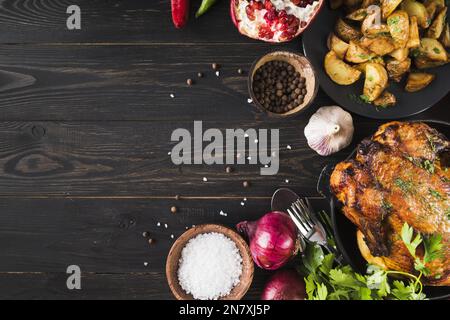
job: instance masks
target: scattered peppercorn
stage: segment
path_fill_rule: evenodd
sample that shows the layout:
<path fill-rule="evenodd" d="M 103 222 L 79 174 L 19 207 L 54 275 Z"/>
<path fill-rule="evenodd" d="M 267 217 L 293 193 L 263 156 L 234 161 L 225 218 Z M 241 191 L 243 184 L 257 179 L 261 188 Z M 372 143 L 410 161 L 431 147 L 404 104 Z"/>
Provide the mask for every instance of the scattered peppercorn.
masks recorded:
<path fill-rule="evenodd" d="M 154 244 L 155 240 L 151 238 L 150 239 L 149 237 L 148 242 L 150 245 Z"/>
<path fill-rule="evenodd" d="M 175 198 L 175 200 L 178 200 L 176 201 L 180 200 L 180 195 L 176 195 Z"/>
<path fill-rule="evenodd" d="M 146 231 L 142 233 L 142 235 L 145 239 L 146 238 L 149 236 L 149 232 L 147 231 Z"/>
<path fill-rule="evenodd" d="M 243 187 L 246 188 L 250 186 L 250 183 L 248 181 L 244 181 L 243 183 Z"/>
<path fill-rule="evenodd" d="M 237 70 L 238 74 L 243 74 L 243 69 L 240 68 Z"/>
<path fill-rule="evenodd" d="M 178 208 L 176 206 L 172 206 L 171 208 L 171 212 L 173 213 L 177 213 L 178 212 Z"/>
<path fill-rule="evenodd" d="M 193 80 L 189 78 L 189 79 L 186 80 L 187 85 L 191 86 L 193 84 Z"/>
<path fill-rule="evenodd" d="M 257 102 L 270 112 L 279 113 L 287 112 L 303 104 L 306 93 L 306 79 L 290 64 L 288 62 L 273 60 L 266 63 L 256 70 L 253 80 L 252 86 Z"/>
<path fill-rule="evenodd" d="M 231 173 L 233 171 L 232 167 L 228 166 L 226 168 L 226 172 L 229 173 Z"/>
<path fill-rule="evenodd" d="M 213 63 L 212 66 L 213 70 L 218 70 L 219 69 L 219 65 L 217 63 Z"/>

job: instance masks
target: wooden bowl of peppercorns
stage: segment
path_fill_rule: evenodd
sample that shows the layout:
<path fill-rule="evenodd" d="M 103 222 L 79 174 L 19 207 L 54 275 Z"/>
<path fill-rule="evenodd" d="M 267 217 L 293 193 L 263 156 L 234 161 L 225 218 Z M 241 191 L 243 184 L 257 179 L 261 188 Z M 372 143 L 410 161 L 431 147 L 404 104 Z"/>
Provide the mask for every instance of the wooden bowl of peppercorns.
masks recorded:
<path fill-rule="evenodd" d="M 319 87 L 318 81 L 314 70 L 311 64 L 306 57 L 287 51 L 274 51 L 263 56 L 254 62 L 249 73 L 248 86 L 249 92 L 252 99 L 257 108 L 272 117 L 287 117 L 296 115 L 304 111 L 312 102 L 315 98 Z"/>

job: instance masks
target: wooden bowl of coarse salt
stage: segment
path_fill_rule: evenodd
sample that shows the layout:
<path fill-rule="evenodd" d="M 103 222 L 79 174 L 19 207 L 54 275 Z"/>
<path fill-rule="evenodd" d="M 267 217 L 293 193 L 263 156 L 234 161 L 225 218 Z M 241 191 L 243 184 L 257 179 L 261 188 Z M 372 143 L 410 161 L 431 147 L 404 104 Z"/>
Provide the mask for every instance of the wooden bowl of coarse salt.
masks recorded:
<path fill-rule="evenodd" d="M 222 225 L 210 224 L 195 226 L 182 234 L 174 243 L 169 253 L 166 264 L 166 275 L 170 289 L 178 300 L 191 300 L 195 299 L 206 300 L 239 300 L 246 294 L 253 280 L 254 266 L 248 245 L 238 233 Z"/>

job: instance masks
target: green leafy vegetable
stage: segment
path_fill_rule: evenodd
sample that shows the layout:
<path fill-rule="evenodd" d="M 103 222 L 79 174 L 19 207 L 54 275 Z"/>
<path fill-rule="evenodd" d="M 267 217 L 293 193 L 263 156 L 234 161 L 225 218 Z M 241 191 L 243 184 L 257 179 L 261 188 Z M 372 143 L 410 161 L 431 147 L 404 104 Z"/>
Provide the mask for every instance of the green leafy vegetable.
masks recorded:
<path fill-rule="evenodd" d="M 442 235 L 438 234 L 436 234 L 428 237 L 424 237 L 423 242 L 424 240 L 424 246 L 425 250 L 424 259 L 425 263 L 428 263 L 440 258 L 442 258 L 443 254 L 443 250 Z"/>
<path fill-rule="evenodd" d="M 386 271 L 376 266 L 369 265 L 366 276 L 355 272 L 354 272 L 350 266 L 334 266 L 333 263 L 335 256 L 331 254 L 324 255 L 323 251 L 318 245 L 312 244 L 307 244 L 306 253 L 299 268 L 305 277 L 306 289 L 308 300 L 368 300 L 397 299 L 408 300 L 425 299 L 425 295 L 422 292 L 422 285 L 419 278 L 413 275 L 407 273 L 392 271 Z M 391 286 L 389 277 L 390 274 L 402 275 L 412 279 L 405 283 L 398 280 Z"/>

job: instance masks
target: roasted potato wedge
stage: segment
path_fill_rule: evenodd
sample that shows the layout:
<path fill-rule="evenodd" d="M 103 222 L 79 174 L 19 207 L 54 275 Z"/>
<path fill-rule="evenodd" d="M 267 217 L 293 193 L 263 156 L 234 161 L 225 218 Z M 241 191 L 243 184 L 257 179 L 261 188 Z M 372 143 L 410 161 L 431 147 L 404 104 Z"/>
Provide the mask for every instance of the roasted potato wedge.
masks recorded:
<path fill-rule="evenodd" d="M 382 17 L 383 19 L 387 19 L 391 14 L 398 6 L 402 1 L 403 0 L 382 0 L 381 3 Z"/>
<path fill-rule="evenodd" d="M 416 92 L 423 89 L 429 85 L 434 79 L 436 77 L 432 74 L 426 73 L 410 73 L 408 77 L 406 87 L 405 85 L 405 90 L 408 92 Z"/>
<path fill-rule="evenodd" d="M 414 63 L 417 69 L 425 69 L 438 67 L 446 64 L 449 61 L 432 61 L 424 57 L 419 57 L 421 56 L 414 58 Z"/>
<path fill-rule="evenodd" d="M 366 17 L 362 20 L 361 28 L 361 32 L 365 35 L 376 35 L 384 33 L 389 33 L 389 27 L 385 24 L 380 23 L 377 19 L 378 12 L 372 11 L 371 12 L 368 8 Z"/>
<path fill-rule="evenodd" d="M 448 23 L 446 23 L 444 27 L 444 29 L 439 40 L 444 47 L 449 48 L 450 46 L 450 28 Z"/>
<path fill-rule="evenodd" d="M 336 83 L 342 85 L 349 85 L 354 83 L 361 77 L 361 72 L 346 63 L 340 59 L 338 57 L 334 51 L 330 51 L 325 57 L 324 66 L 326 72 L 331 79 Z"/>
<path fill-rule="evenodd" d="M 375 99 L 373 103 L 377 107 L 383 108 L 395 106 L 396 102 L 396 98 L 395 95 L 385 90 L 377 99 Z"/>
<path fill-rule="evenodd" d="M 386 69 L 388 73 L 389 78 L 393 79 L 394 81 L 399 82 L 404 74 L 409 71 L 409 70 L 411 66 L 411 60 L 412 59 L 408 58 L 402 61 L 401 61 L 394 59 L 389 60 L 386 64 Z"/>
<path fill-rule="evenodd" d="M 430 26 L 427 30 L 426 36 L 429 38 L 439 39 L 443 31 L 446 24 L 445 24 L 447 12 L 447 7 L 446 7 L 439 9 L 439 10 L 435 18 Z"/>
<path fill-rule="evenodd" d="M 425 0 L 423 3 L 427 10 L 429 18 L 432 19 L 434 18 L 439 9 L 441 9 L 445 7 L 445 0 Z"/>
<path fill-rule="evenodd" d="M 367 100 L 367 101 L 372 102 L 378 98 L 387 86 L 388 82 L 388 75 L 386 70 L 381 64 L 375 63 L 368 63 L 366 66 L 365 80 L 364 85 L 363 93 Z"/>
<path fill-rule="evenodd" d="M 445 49 L 439 41 L 435 39 L 431 38 L 422 38 L 421 41 L 420 47 L 418 48 L 419 52 L 419 56 L 425 57 L 433 61 L 447 61 L 447 53 Z"/>
<path fill-rule="evenodd" d="M 409 38 L 409 16 L 404 10 L 398 10 L 393 13 L 387 18 L 387 24 L 389 27 L 390 33 L 395 43 L 396 48 L 402 48 L 406 47 L 407 42 Z"/>
<path fill-rule="evenodd" d="M 362 21 L 366 18 L 367 14 L 367 9 L 365 8 L 361 8 L 352 12 L 346 16 L 346 19 L 356 21 Z"/>
<path fill-rule="evenodd" d="M 366 62 L 375 56 L 371 53 L 371 52 L 363 47 L 362 47 L 355 41 L 350 41 L 345 57 L 345 60 L 349 62 L 356 63 L 356 64 Z"/>
<path fill-rule="evenodd" d="M 407 48 L 415 48 L 419 46 L 420 44 L 420 39 L 418 25 L 416 16 L 411 16 L 410 18 L 409 37 L 407 44 Z"/>
<path fill-rule="evenodd" d="M 360 31 L 352 26 L 341 18 L 339 18 L 335 26 L 335 32 L 337 36 L 346 42 L 350 42 L 350 40 L 358 40 L 362 35 Z"/>
<path fill-rule="evenodd" d="M 329 0 L 330 6 L 332 10 L 333 8 L 333 10 L 338 8 L 342 6 L 344 2 L 343 0 Z"/>
<path fill-rule="evenodd" d="M 409 49 L 407 48 L 400 48 L 402 49 L 397 49 L 390 53 L 388 54 L 392 57 L 399 61 L 403 61 L 407 58 L 409 53 Z"/>
<path fill-rule="evenodd" d="M 429 17 L 428 12 L 423 4 L 419 2 L 412 0 L 404 0 L 401 4 L 401 9 L 407 12 L 409 16 L 416 16 L 417 18 L 418 23 L 421 28 L 428 28 L 431 22 Z"/>
<path fill-rule="evenodd" d="M 365 45 L 366 43 L 368 49 L 372 52 L 379 56 L 383 56 L 392 52 L 395 50 L 395 46 L 394 42 L 392 38 L 387 36 L 377 36 L 379 37 L 372 38 L 370 41 L 366 40 Z"/>
<path fill-rule="evenodd" d="M 385 66 L 385 63 L 383 58 L 379 57 L 376 57 L 370 60 L 370 61 L 358 64 L 353 65 L 353 67 L 357 69 L 363 73 L 365 74 L 366 70 L 366 65 L 369 63 L 378 63 L 384 66 Z"/>
<path fill-rule="evenodd" d="M 344 59 L 344 58 L 349 46 L 349 44 L 342 40 L 333 33 L 330 33 L 328 40 L 328 46 L 329 50 L 331 50 L 335 52 L 340 59 Z"/>

